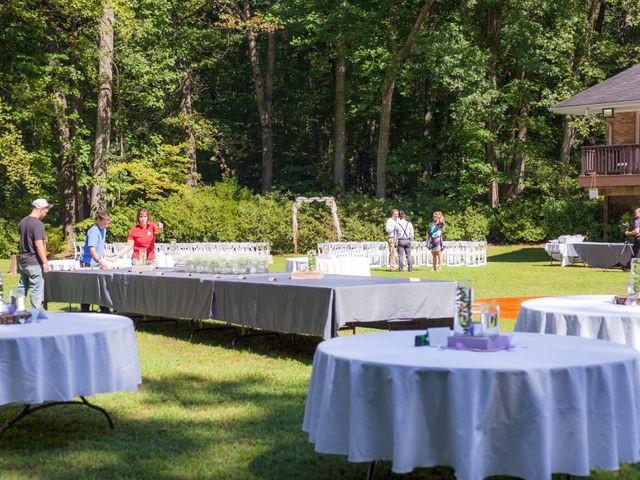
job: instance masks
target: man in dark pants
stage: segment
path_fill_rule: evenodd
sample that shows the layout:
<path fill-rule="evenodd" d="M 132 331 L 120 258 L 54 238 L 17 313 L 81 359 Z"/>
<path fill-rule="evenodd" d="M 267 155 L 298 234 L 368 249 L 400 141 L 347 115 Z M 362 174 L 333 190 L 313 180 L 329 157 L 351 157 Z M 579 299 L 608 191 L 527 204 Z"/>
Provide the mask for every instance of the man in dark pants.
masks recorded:
<path fill-rule="evenodd" d="M 634 229 L 625 231 L 625 236 L 633 236 L 634 238 L 633 246 L 632 246 L 634 258 L 639 258 L 640 248 L 640 208 L 636 208 L 634 212 Z"/>
<path fill-rule="evenodd" d="M 53 205 L 44 199 L 40 198 L 32 201 L 32 212 L 21 220 L 19 227 L 20 240 L 19 249 L 19 271 L 20 277 L 17 289 L 24 288 L 25 295 L 31 290 L 31 303 L 34 308 L 41 308 L 44 300 L 44 290 L 45 274 L 49 272 L 49 266 L 46 251 L 46 238 L 45 227 L 42 221 Z"/>

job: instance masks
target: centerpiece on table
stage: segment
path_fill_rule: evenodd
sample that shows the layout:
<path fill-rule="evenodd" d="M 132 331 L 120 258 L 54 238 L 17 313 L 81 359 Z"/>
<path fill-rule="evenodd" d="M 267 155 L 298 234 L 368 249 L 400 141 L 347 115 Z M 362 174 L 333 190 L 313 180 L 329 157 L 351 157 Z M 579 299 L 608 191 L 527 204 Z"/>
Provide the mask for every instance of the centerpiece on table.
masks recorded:
<path fill-rule="evenodd" d="M 494 303 L 486 303 L 474 305 L 473 298 L 474 294 L 471 282 L 458 282 L 454 315 L 454 335 L 447 338 L 447 347 L 452 348 L 474 350 L 494 351 L 509 348 L 510 344 L 510 336 L 500 334 L 499 327 L 499 305 Z"/>
<path fill-rule="evenodd" d="M 178 255 L 175 261 L 175 270 L 196 273 L 231 274 L 245 274 L 268 273 L 268 257 L 261 255 L 242 253 L 231 253 L 191 252 Z"/>
<path fill-rule="evenodd" d="M 630 279 L 627 284 L 627 295 L 616 295 L 614 300 L 617 305 L 629 305 L 636 306 L 640 305 L 640 259 L 636 258 L 632 258 L 630 265 Z"/>
<path fill-rule="evenodd" d="M 324 273 L 317 269 L 317 256 L 315 250 L 309 250 L 307 253 L 307 267 L 306 271 L 299 271 L 291 272 L 290 278 L 298 280 L 305 279 L 320 279 L 324 277 Z"/>

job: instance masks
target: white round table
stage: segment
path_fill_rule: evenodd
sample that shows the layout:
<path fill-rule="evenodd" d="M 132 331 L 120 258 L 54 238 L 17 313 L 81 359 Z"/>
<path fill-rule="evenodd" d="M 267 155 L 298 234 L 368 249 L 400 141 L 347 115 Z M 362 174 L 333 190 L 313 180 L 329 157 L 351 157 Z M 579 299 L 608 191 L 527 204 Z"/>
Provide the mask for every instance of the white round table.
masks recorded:
<path fill-rule="evenodd" d="M 308 257 L 291 257 L 286 259 L 285 264 L 285 271 L 287 272 L 308 271 Z"/>
<path fill-rule="evenodd" d="M 317 266 L 317 270 L 329 274 L 345 275 L 364 276 L 371 276 L 369 259 L 364 256 L 327 255 L 318 255 L 316 259 Z"/>
<path fill-rule="evenodd" d="M 417 331 L 396 331 L 334 338 L 320 344 L 315 354 L 305 411 L 303 427 L 317 452 L 346 455 L 351 462 L 391 461 L 393 472 L 406 473 L 418 467 L 449 465 L 455 469 L 457 479 L 480 480 L 488 476 L 505 474 L 530 479 L 549 479 L 554 472 L 587 476 L 592 469 L 617 470 L 621 463 L 634 463 L 640 461 L 640 376 L 639 353 L 632 348 L 609 342 L 572 337 L 514 333 L 512 350 L 488 353 L 413 346 Z"/>
<path fill-rule="evenodd" d="M 533 299 L 525 301 L 521 305 L 514 331 L 578 336 L 586 338 L 607 340 L 628 345 L 640 350 L 640 306 L 631 306 L 617 305 L 613 303 L 614 295 L 581 295 L 577 296 L 551 297 Z"/>
<path fill-rule="evenodd" d="M 129 318 L 116 315 L 76 313 L 43 313 L 48 317 L 38 322 L 21 325 L 0 325 L 0 405 L 15 403 L 27 404 L 24 411 L 15 419 L 0 427 L 0 433 L 27 414 L 48 405 L 63 403 L 82 403 L 102 411 L 112 423 L 105 411 L 88 403 L 83 397 L 103 393 L 122 391 L 136 391 L 141 382 L 141 376 L 137 346 L 133 323 Z M 33 409 L 30 404 L 45 404 Z M 77 397 L 82 397 L 82 402 L 72 401 Z"/>

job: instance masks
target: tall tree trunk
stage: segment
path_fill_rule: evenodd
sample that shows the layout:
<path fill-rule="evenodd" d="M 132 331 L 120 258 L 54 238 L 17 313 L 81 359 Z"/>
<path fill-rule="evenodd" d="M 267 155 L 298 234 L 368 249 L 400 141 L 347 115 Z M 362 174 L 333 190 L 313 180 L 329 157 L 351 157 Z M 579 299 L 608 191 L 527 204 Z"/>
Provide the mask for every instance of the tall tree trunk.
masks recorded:
<path fill-rule="evenodd" d="M 501 12 L 499 6 L 492 6 L 488 8 L 486 15 L 486 37 L 489 43 L 490 53 L 488 78 L 494 91 L 497 90 L 497 76 L 498 44 L 500 25 Z M 491 167 L 492 175 L 489 194 L 489 203 L 492 208 L 497 208 L 500 202 L 499 193 L 499 183 L 497 178 L 499 171 L 496 155 L 495 138 L 497 134 L 498 127 L 494 118 L 489 118 L 486 122 L 486 127 L 493 138 L 487 141 L 485 145 L 485 151 L 486 159 Z"/>
<path fill-rule="evenodd" d="M 114 26 L 115 18 L 112 4 L 109 0 L 105 0 L 99 30 L 99 54 L 98 77 L 99 91 L 97 101 L 97 107 L 96 130 L 93 155 L 93 174 L 95 183 L 92 188 L 91 197 L 91 215 L 95 215 L 100 210 L 105 208 L 105 187 L 99 183 L 106 179 L 107 165 L 107 158 L 110 142 L 112 103 L 112 90 L 113 76 L 112 67 L 114 36 Z"/>
<path fill-rule="evenodd" d="M 197 183 L 197 150 L 196 139 L 192 125 L 192 77 L 189 69 L 184 66 L 181 69 L 183 73 L 179 86 L 180 96 L 180 115 L 184 128 L 185 154 L 189 159 L 189 166 L 186 181 L 186 186 L 195 186 Z"/>
<path fill-rule="evenodd" d="M 346 61 L 343 55 L 338 55 L 335 61 L 335 95 L 334 118 L 334 144 L 333 167 L 333 178 L 334 184 L 344 190 L 346 183 L 345 179 L 346 161 L 346 122 L 345 118 L 346 112 L 346 94 L 345 90 L 346 82 Z"/>
<path fill-rule="evenodd" d="M 517 118 L 518 127 L 516 139 L 518 143 L 515 158 L 514 172 L 516 176 L 515 182 L 511 185 L 507 194 L 511 198 L 516 197 L 522 193 L 524 189 L 524 181 L 526 166 L 526 155 L 524 148 L 528 131 L 528 119 L 530 106 L 528 100 L 524 99 L 518 113 L 518 120 Z"/>
<path fill-rule="evenodd" d="M 56 133 L 58 148 L 58 156 L 60 167 L 60 176 L 62 183 L 63 205 L 63 234 L 71 247 L 76 239 L 74 225 L 77 221 L 76 212 L 76 176 L 75 167 L 76 159 L 71 150 L 71 131 L 69 123 L 69 110 L 66 96 L 62 90 L 55 84 L 53 90 L 55 101 L 55 111 L 54 130 Z"/>
<path fill-rule="evenodd" d="M 581 77 L 580 72 L 580 67 L 583 60 L 588 56 L 592 36 L 597 24 L 604 22 L 604 8 L 601 9 L 602 0 L 589 0 L 588 5 L 588 21 L 586 29 L 582 38 L 582 42 L 575 50 L 571 63 L 571 69 L 574 76 Z M 570 124 L 570 117 L 565 115 L 562 124 L 562 137 L 558 161 L 560 165 L 561 175 L 567 175 L 571 150 L 571 145 L 575 137 L 576 131 Z"/>
<path fill-rule="evenodd" d="M 381 104 L 380 125 L 376 167 L 376 196 L 380 198 L 384 197 L 386 193 L 386 164 L 388 156 L 390 132 L 390 123 L 393 92 L 396 78 L 402 64 L 410 54 L 418 34 L 422 27 L 435 0 L 425 0 L 411 31 L 408 36 L 401 51 L 396 54 L 387 70 L 383 86 L 381 90 Z"/>
<path fill-rule="evenodd" d="M 271 190 L 273 185 L 273 140 L 270 97 L 267 97 L 267 89 L 263 80 L 261 71 L 257 45 L 257 34 L 252 28 L 248 28 L 246 33 L 248 44 L 249 55 L 251 64 L 255 91 L 256 91 L 257 105 L 261 129 L 262 161 L 262 165 L 261 184 L 263 193 Z M 252 17 L 249 0 L 243 0 L 243 17 L 246 22 Z M 274 36 L 269 38 L 269 55 L 268 65 L 275 57 L 275 33 Z M 268 86 L 272 82 L 272 78 L 267 78 L 266 82 Z"/>
<path fill-rule="evenodd" d="M 60 85 L 59 77 L 56 70 L 61 64 L 55 55 L 58 54 L 55 29 L 49 25 L 47 31 L 49 39 L 47 46 L 47 52 L 53 55 L 48 65 L 52 71 L 52 88 L 55 117 L 52 125 L 52 129 L 56 136 L 58 163 L 59 161 L 59 175 L 62 184 L 63 206 L 63 234 L 72 249 L 76 238 L 74 226 L 77 220 L 77 202 L 76 156 L 72 153 L 71 140 L 73 132 L 70 123 L 69 107 L 66 94 Z M 75 107 L 73 113 L 77 113 L 77 102 L 74 102 Z"/>

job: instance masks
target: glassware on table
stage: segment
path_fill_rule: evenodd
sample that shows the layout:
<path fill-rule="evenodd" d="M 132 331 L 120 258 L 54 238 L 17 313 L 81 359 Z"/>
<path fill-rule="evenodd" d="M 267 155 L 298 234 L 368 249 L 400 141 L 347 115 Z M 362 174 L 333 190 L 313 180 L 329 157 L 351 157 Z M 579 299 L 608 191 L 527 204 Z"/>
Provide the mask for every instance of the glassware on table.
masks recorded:
<path fill-rule="evenodd" d="M 308 271 L 315 271 L 316 269 L 316 252 L 313 250 L 309 250 L 307 253 L 308 267 Z"/>
<path fill-rule="evenodd" d="M 630 265 L 630 276 L 631 288 L 629 289 L 633 295 L 640 296 L 640 258 L 632 258 Z"/>
<path fill-rule="evenodd" d="M 26 298 L 25 290 L 23 286 L 18 286 L 16 296 L 16 302 L 15 306 L 17 311 L 24 311 L 26 307 L 25 304 L 25 296 Z"/>
<path fill-rule="evenodd" d="M 140 265 L 146 265 L 147 263 L 147 254 L 146 250 L 140 250 L 139 257 Z"/>
<path fill-rule="evenodd" d="M 457 335 L 462 335 L 473 336 L 473 309 L 474 281 L 471 280 L 457 281 L 457 283 L 454 310 L 454 333 Z"/>
<path fill-rule="evenodd" d="M 483 334 L 490 337 L 495 337 L 500 334 L 499 323 L 500 305 L 496 303 L 482 303 L 480 306 Z"/>

